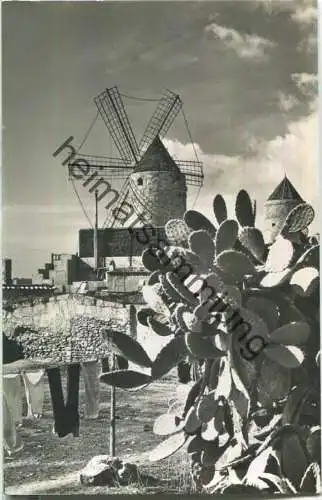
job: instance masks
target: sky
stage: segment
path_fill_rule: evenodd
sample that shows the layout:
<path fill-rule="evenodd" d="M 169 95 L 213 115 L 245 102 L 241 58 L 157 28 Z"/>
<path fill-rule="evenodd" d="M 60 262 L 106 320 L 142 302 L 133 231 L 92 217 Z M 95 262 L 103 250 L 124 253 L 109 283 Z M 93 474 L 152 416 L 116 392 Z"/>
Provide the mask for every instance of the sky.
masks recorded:
<path fill-rule="evenodd" d="M 13 276 L 30 276 L 50 258 L 50 253 L 75 253 L 78 249 L 78 230 L 89 226 L 59 158 L 52 154 L 70 135 L 76 148 L 82 142 L 97 113 L 93 98 L 106 88 L 116 84 L 124 95 L 152 99 L 148 102 L 124 98 L 124 102 L 138 139 L 164 89 L 170 89 L 181 96 L 196 152 L 204 166 L 205 182 L 196 201 L 196 190 L 190 189 L 188 208 L 195 207 L 212 218 L 212 199 L 220 192 L 232 208 L 239 189 L 247 189 L 253 199 L 257 199 L 260 227 L 264 201 L 286 174 L 305 200 L 318 209 L 317 121 L 317 6 L 309 0 L 288 0 L 234 1 L 200 2 L 106 2 L 65 1 L 7 2 L 2 3 L 2 90 L 3 151 L 2 162 L 2 255 L 13 259 Z M 194 159 L 193 148 L 182 117 L 178 117 L 163 141 L 171 154 L 183 159 Z M 115 148 L 102 121 L 98 118 L 80 152 L 115 156 Z M 79 193 L 89 217 L 93 221 L 93 198 L 80 188 Z M 100 223 L 107 215 L 100 209 Z"/>

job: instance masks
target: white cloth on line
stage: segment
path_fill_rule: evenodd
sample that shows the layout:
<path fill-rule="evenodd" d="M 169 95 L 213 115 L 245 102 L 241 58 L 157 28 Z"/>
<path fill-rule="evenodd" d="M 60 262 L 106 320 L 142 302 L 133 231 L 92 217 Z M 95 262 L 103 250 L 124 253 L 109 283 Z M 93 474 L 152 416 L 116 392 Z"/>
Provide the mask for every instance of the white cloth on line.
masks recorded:
<path fill-rule="evenodd" d="M 27 416 L 29 418 L 36 416 L 41 416 L 43 411 L 44 397 L 45 386 L 44 379 L 45 369 L 35 371 L 29 372 L 24 372 L 22 376 L 25 388 L 25 391 L 28 409 Z"/>
<path fill-rule="evenodd" d="M 23 444 L 17 432 L 16 428 L 16 424 L 9 404 L 5 393 L 3 390 L 3 442 L 5 451 L 10 455 L 21 450 L 23 448 Z"/>
<path fill-rule="evenodd" d="M 21 374 L 8 374 L 3 376 L 3 394 L 5 395 L 7 403 L 10 409 L 12 415 L 13 421 L 17 424 L 22 424 L 22 416 L 23 412 L 22 403 L 23 393 L 22 389 Z"/>
<path fill-rule="evenodd" d="M 87 362 L 82 363 L 82 369 L 84 381 L 85 391 L 85 417 L 94 419 L 98 417 L 99 413 L 100 395 L 100 384 L 99 377 L 101 373 L 101 363 L 97 361 Z"/>

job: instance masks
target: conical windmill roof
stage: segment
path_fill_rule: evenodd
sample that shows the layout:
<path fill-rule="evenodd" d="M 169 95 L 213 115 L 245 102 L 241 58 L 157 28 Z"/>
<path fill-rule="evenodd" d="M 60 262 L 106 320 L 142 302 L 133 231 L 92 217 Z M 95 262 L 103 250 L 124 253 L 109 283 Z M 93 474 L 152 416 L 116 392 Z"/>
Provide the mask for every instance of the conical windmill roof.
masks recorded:
<path fill-rule="evenodd" d="M 304 201 L 299 194 L 287 177 L 285 176 L 283 180 L 280 183 L 275 189 L 270 196 L 269 196 L 267 201 L 280 200 L 292 200 L 301 202 L 305 202 Z"/>
<path fill-rule="evenodd" d="M 140 172 L 153 171 L 163 171 L 174 172 L 178 173 L 180 170 L 175 162 L 167 150 L 158 136 L 156 136 L 140 160 L 134 169 L 134 173 Z"/>

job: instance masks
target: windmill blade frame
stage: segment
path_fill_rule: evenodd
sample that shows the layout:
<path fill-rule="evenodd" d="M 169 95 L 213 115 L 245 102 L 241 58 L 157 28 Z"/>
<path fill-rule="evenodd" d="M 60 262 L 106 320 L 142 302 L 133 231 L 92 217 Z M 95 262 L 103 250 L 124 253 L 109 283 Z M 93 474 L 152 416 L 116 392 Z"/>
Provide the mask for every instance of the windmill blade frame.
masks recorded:
<path fill-rule="evenodd" d="M 153 114 L 148 122 L 139 144 L 140 155 L 142 156 L 146 151 L 154 139 L 157 135 L 161 138 L 165 136 L 182 107 L 183 104 L 179 95 L 176 94 L 169 90 L 166 91 L 161 98 Z"/>
<path fill-rule="evenodd" d="M 72 169 L 78 166 L 79 163 L 83 162 L 85 167 L 88 167 L 88 171 L 86 175 L 91 175 L 95 172 L 99 173 L 99 175 L 105 179 L 125 179 L 133 170 L 132 162 L 129 160 L 124 160 L 120 158 L 109 157 L 94 155 L 83 155 L 76 154 L 73 158 L 68 164 L 69 180 L 76 178 L 72 173 Z"/>
<path fill-rule="evenodd" d="M 95 104 L 123 160 L 126 161 L 130 160 L 134 163 L 137 163 L 139 156 L 139 150 L 135 136 L 127 114 L 120 94 L 118 88 L 116 86 L 106 89 L 94 99 Z"/>
<path fill-rule="evenodd" d="M 174 158 L 174 160 L 182 173 L 186 176 L 186 183 L 189 185 L 202 187 L 203 183 L 204 175 L 203 173 L 202 162 L 198 161 L 178 160 Z"/>

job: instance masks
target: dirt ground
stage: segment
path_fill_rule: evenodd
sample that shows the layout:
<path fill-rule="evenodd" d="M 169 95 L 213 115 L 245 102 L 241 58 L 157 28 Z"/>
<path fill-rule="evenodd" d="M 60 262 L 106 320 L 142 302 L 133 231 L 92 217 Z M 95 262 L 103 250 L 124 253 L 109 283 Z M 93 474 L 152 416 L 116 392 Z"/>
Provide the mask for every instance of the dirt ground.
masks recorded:
<path fill-rule="evenodd" d="M 147 456 L 150 450 L 163 439 L 152 433 L 153 420 L 168 409 L 168 403 L 175 395 L 178 384 L 174 373 L 161 381 L 154 383 L 149 387 L 134 393 L 117 389 L 116 394 L 116 417 L 116 455 L 138 464 L 141 474 L 140 484 L 125 488 L 85 487 L 80 484 L 78 473 L 94 455 L 109 454 L 110 386 L 101 385 L 101 411 L 98 420 L 86 421 L 81 416 L 80 433 L 79 439 L 71 436 L 61 439 L 52 434 L 53 419 L 49 390 L 47 382 L 43 417 L 38 421 L 25 420 L 19 432 L 24 443 L 24 449 L 14 457 L 4 459 L 4 483 L 5 493 L 13 495 L 50 494 L 75 494 L 162 493 L 166 492 L 179 493 L 191 493 L 192 488 L 187 457 L 183 452 L 157 463 L 150 463 Z M 84 388 L 81 376 L 80 397 L 80 412 L 82 412 L 84 401 Z"/>

